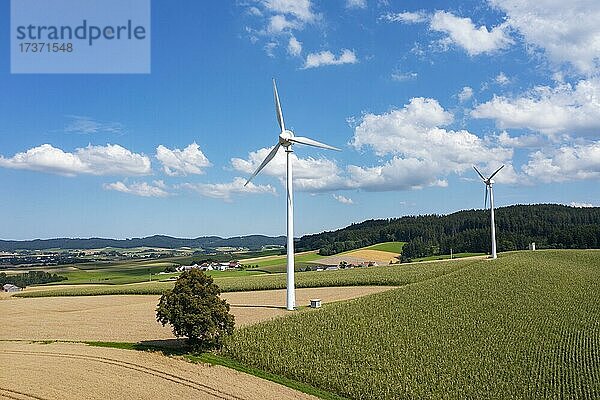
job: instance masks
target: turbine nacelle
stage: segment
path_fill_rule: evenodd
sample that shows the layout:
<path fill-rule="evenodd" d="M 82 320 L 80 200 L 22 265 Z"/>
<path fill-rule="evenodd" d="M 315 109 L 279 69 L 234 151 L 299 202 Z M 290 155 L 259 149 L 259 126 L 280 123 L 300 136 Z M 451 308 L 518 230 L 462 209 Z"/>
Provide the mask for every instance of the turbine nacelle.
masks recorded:
<path fill-rule="evenodd" d="M 273 79 L 273 88 L 277 121 L 281 131 L 278 137 L 278 142 L 271 150 L 271 151 L 246 182 L 244 186 L 247 186 L 256 175 L 275 157 L 280 147 L 284 147 L 289 154 L 291 145 L 297 143 L 320 148 L 340 151 L 340 149 L 328 145 L 306 137 L 296 136 L 294 134 L 291 130 L 286 129 L 276 85 Z"/>
<path fill-rule="evenodd" d="M 292 145 L 292 141 L 294 137 L 293 131 L 285 129 L 287 130 L 282 131 L 280 135 L 279 136 L 279 145 L 280 145 L 287 148 L 288 147 Z"/>

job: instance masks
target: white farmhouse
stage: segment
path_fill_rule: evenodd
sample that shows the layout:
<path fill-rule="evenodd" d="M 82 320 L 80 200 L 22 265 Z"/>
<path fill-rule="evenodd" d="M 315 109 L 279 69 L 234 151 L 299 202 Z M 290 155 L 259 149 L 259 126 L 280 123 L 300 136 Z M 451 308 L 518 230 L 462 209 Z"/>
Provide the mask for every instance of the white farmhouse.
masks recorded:
<path fill-rule="evenodd" d="M 4 284 L 3 287 L 3 291 L 6 292 L 17 292 L 22 290 L 22 288 L 12 284 Z"/>

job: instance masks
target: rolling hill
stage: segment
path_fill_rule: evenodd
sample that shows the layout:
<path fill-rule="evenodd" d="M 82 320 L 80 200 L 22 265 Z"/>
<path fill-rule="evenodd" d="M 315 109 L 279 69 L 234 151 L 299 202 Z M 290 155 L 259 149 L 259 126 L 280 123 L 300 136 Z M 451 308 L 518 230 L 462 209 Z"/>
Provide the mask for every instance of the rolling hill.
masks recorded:
<path fill-rule="evenodd" d="M 148 236 L 150 237 L 124 239 L 88 238 L 84 239 L 74 238 L 39 239 L 27 241 L 0 240 L 0 251 L 28 250 L 61 249 L 95 249 L 108 247 L 121 248 L 151 247 L 164 248 L 176 248 L 185 247 L 211 249 L 222 247 L 244 247 L 253 250 L 260 250 L 263 246 L 274 245 L 284 246 L 286 241 L 285 236 L 274 237 L 259 235 L 242 236 L 226 238 L 215 236 L 210 236 L 194 238 L 179 238 L 161 235 Z"/>

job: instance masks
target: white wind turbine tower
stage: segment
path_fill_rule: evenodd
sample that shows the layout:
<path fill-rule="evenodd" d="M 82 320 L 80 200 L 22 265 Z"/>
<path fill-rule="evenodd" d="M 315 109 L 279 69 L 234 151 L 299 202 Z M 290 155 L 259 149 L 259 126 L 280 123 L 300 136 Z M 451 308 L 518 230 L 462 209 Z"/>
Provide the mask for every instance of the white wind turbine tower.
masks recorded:
<path fill-rule="evenodd" d="M 279 135 L 278 142 L 268 155 L 244 185 L 245 186 L 275 157 L 280 147 L 284 147 L 286 154 L 286 162 L 287 168 L 286 181 L 287 203 L 287 303 L 286 308 L 289 310 L 294 310 L 295 306 L 294 260 L 294 241 L 293 218 L 293 201 L 292 178 L 292 162 L 291 155 L 293 152 L 292 145 L 297 143 L 332 150 L 341 150 L 336 148 L 305 137 L 295 136 L 293 132 L 285 128 L 280 102 L 275 81 L 273 78 L 273 84 L 274 96 L 277 119 L 281 131 Z"/>
<path fill-rule="evenodd" d="M 492 178 L 506 165 L 502 165 L 502 166 L 486 179 L 477 168 L 473 166 L 474 169 L 480 177 L 486 186 L 485 192 L 484 209 L 487 208 L 487 202 L 488 190 L 490 196 L 491 230 L 491 259 L 497 259 L 495 230 L 494 211 L 493 188 L 494 181 Z"/>

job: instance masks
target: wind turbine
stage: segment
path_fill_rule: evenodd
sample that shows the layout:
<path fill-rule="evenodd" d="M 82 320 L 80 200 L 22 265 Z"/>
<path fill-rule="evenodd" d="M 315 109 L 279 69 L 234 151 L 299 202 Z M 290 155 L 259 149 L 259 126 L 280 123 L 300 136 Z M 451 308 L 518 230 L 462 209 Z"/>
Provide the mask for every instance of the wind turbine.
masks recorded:
<path fill-rule="evenodd" d="M 497 259 L 496 245 L 495 230 L 494 211 L 493 188 L 494 181 L 492 178 L 506 165 L 503 165 L 487 178 L 484 177 L 478 169 L 474 165 L 473 167 L 482 180 L 486 186 L 485 192 L 484 209 L 487 208 L 487 202 L 488 192 L 489 190 L 490 202 L 491 224 L 491 259 Z"/>
<path fill-rule="evenodd" d="M 292 161 L 291 156 L 293 152 L 292 144 L 302 144 L 327 149 L 340 151 L 340 149 L 333 147 L 306 137 L 295 136 L 293 132 L 285 128 L 280 102 L 275 81 L 273 78 L 273 87 L 276 113 L 279 126 L 281 131 L 278 138 L 278 142 L 275 146 L 244 185 L 248 185 L 253 178 L 275 157 L 280 147 L 284 147 L 286 154 L 286 165 L 287 169 L 286 178 L 287 204 L 287 266 L 286 270 L 287 274 L 287 310 L 294 310 L 295 306 L 294 260 L 293 206 L 292 173 Z"/>

